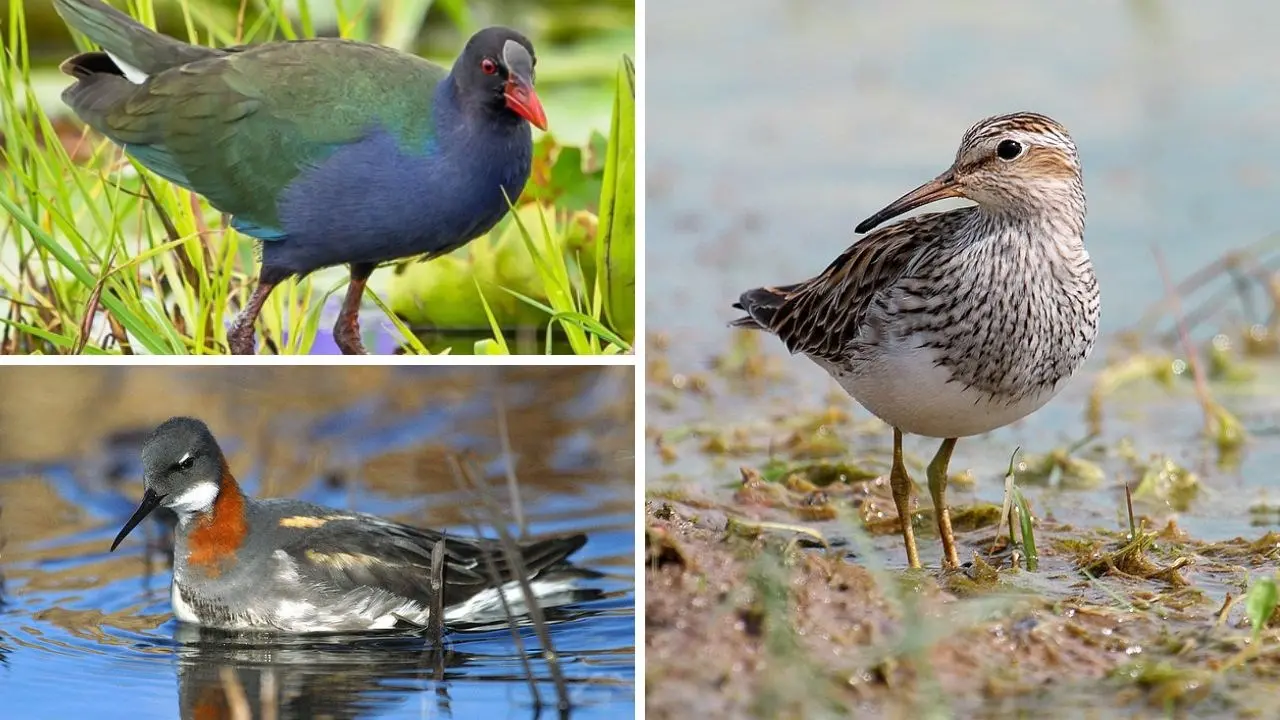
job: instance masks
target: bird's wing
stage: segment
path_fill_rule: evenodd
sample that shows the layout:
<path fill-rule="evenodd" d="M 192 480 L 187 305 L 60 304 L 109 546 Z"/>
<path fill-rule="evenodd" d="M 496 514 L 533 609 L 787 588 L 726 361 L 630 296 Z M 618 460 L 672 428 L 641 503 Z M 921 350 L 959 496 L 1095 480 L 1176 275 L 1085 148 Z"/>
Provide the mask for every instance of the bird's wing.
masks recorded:
<path fill-rule="evenodd" d="M 81 80 L 63 96 L 85 122 L 128 149 L 141 163 L 161 175 L 208 198 L 215 207 L 234 216 L 250 233 L 267 240 L 281 238 L 278 202 L 282 192 L 304 169 L 318 165 L 340 148 L 363 139 L 376 130 L 388 131 L 408 152 L 426 152 L 433 134 L 431 105 L 435 89 L 447 71 L 427 61 L 380 46 L 333 39 L 321 39 L 237 48 L 163 71 L 137 86 L 112 73 L 74 72 Z"/>
<path fill-rule="evenodd" d="M 447 536 L 439 532 L 360 516 L 360 521 L 333 519 L 318 527 L 299 530 L 282 548 L 294 562 L 297 570 L 305 580 L 345 591 L 365 587 L 376 588 L 429 606 L 432 598 L 431 569 L 433 548 L 438 540 L 444 539 L 444 608 L 460 603 L 488 588 L 497 587 L 517 578 L 497 540 Z M 526 571 L 532 576 L 564 562 L 565 558 L 586 543 L 586 536 L 578 534 L 521 542 L 520 551 Z M 491 571 L 486 556 L 491 558 L 497 577 Z"/>
<path fill-rule="evenodd" d="M 877 230 L 855 242 L 818 275 L 806 281 L 788 286 L 758 288 L 744 292 L 734 307 L 747 312 L 747 317 L 736 320 L 733 325 L 767 330 L 782 339 L 790 351 L 835 362 L 845 359 L 848 346 L 862 330 L 873 302 L 879 294 L 893 287 L 911 271 L 919 255 L 935 244 L 940 221 L 952 212 L 915 216 Z"/>
<path fill-rule="evenodd" d="M 84 34 L 110 54 L 113 66 L 117 61 L 142 74 L 153 74 L 205 58 L 222 55 L 235 49 L 222 50 L 193 45 L 159 33 L 144 25 L 125 13 L 99 0 L 53 0 L 53 8 L 70 26 Z M 68 64 L 95 63 L 106 57 L 104 53 L 86 53 L 70 58 Z"/>

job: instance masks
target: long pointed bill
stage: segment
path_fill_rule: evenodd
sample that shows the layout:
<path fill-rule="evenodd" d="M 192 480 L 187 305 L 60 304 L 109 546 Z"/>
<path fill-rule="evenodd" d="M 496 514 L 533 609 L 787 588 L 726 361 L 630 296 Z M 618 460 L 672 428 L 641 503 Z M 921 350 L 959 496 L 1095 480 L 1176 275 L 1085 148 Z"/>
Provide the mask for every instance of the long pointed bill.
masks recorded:
<path fill-rule="evenodd" d="M 533 87 L 534 70 L 532 57 L 527 49 L 521 44 L 513 40 L 507 40 L 503 49 L 503 61 L 508 71 L 508 80 L 504 89 L 507 106 L 514 112 L 545 132 L 548 126 L 544 109 Z"/>
<path fill-rule="evenodd" d="M 954 171 L 948 170 L 941 175 L 908 193 L 865 220 L 854 229 L 858 233 L 866 233 L 885 222 L 912 210 L 942 199 L 963 196 L 955 180 Z"/>
<path fill-rule="evenodd" d="M 140 505 L 118 534 L 109 549 L 113 552 L 126 536 L 159 505 L 165 496 L 148 489 L 145 493 Z"/>

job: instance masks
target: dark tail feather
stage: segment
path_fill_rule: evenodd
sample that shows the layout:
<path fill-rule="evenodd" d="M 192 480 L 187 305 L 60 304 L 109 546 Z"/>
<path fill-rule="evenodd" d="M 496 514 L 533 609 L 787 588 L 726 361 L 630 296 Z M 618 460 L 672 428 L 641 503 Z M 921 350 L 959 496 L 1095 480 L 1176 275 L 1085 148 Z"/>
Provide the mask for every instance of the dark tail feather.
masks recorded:
<path fill-rule="evenodd" d="M 602 577 L 602 573 L 574 565 L 568 561 L 568 557 L 586 544 L 588 537 L 582 533 L 536 540 L 520 546 L 521 556 L 530 580 L 543 586 L 540 592 L 535 584 L 538 605 L 544 610 L 595 601 L 606 596 L 602 588 L 578 585 L 579 581 Z M 451 621 L 451 626 L 474 628 L 481 627 L 498 627 L 507 623 L 507 616 L 496 602 L 486 609 L 477 609 L 469 616 Z M 509 590 L 505 593 L 510 611 L 516 617 L 526 615 L 530 610 L 521 592 Z M 514 581 L 516 576 L 502 558 L 501 551 L 494 546 L 490 548 L 504 586 Z M 458 598 L 456 602 L 465 601 L 475 594 L 474 587 L 467 596 Z M 452 605 L 446 597 L 446 609 Z"/>
<path fill-rule="evenodd" d="M 104 135 L 112 135 L 106 124 L 106 115 L 136 93 L 139 87 L 125 78 L 112 60 L 105 53 L 93 52 L 73 56 L 60 65 L 63 72 L 78 80 L 65 89 L 61 96 L 64 102 L 88 125 Z"/>
<path fill-rule="evenodd" d="M 738 302 L 733 304 L 732 308 L 746 312 L 746 317 L 736 319 L 729 324 L 733 327 L 753 329 L 770 330 L 773 326 L 773 320 L 776 313 L 784 304 L 790 291 L 794 286 L 774 288 L 770 287 L 758 288 L 746 291 L 740 297 Z"/>
<path fill-rule="evenodd" d="M 103 74 L 123 76 L 121 71 L 105 52 L 87 52 L 70 57 L 59 66 L 60 71 L 77 79 L 85 79 L 98 74 Z"/>
<path fill-rule="evenodd" d="M 525 568 L 531 577 L 536 577 L 544 571 L 566 565 L 567 558 L 586 544 L 588 537 L 584 534 L 574 534 L 537 540 L 521 547 L 521 553 Z"/>
<path fill-rule="evenodd" d="M 196 46 L 160 34 L 141 24 L 123 12 L 99 0 L 52 0 L 55 9 L 68 25 L 81 33 L 125 63 L 149 75 L 194 61 L 223 54 L 218 50 Z M 64 64 L 63 70 L 71 74 L 84 64 L 76 61 L 85 56 L 78 56 L 70 61 L 71 65 Z M 113 74 L 121 74 L 117 67 Z"/>
<path fill-rule="evenodd" d="M 523 548 L 526 569 L 531 577 L 545 583 L 562 581 L 567 586 L 552 594 L 538 596 L 539 605 L 545 609 L 568 604 L 576 604 L 593 601 L 603 597 L 604 593 L 600 588 L 578 586 L 575 582 L 603 577 L 601 572 L 572 564 L 568 558 L 587 543 L 587 536 L 582 534 L 547 539 Z M 532 552 L 536 547 L 538 552 Z"/>

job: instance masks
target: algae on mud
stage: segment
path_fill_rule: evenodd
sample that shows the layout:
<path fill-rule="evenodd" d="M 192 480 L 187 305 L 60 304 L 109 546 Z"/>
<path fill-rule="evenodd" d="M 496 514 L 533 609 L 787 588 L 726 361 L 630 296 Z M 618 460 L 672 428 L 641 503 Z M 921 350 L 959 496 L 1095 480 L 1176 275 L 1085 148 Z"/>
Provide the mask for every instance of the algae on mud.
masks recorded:
<path fill-rule="evenodd" d="M 1145 532 L 1136 542 L 1112 542 L 1114 551 L 1089 554 L 1106 564 L 1106 576 L 1094 579 L 1073 553 L 1050 549 L 1042 573 L 998 569 L 978 555 L 968 568 L 946 577 L 941 585 L 924 576 L 893 578 L 862 564 L 844 549 L 806 550 L 772 533 L 750 536 L 728 532 L 722 518 L 739 508 L 687 512 L 672 502 L 650 501 L 646 513 L 646 709 L 653 717 L 716 716 L 798 717 L 855 712 L 879 716 L 991 713 L 1006 707 L 1057 714 L 1121 711 L 1138 716 L 1164 711 L 1260 710 L 1238 688 L 1280 676 L 1280 632 L 1268 627 L 1252 639 L 1250 612 L 1229 607 L 1231 592 L 1240 593 L 1243 567 L 1209 558 L 1242 549 L 1246 542 L 1192 543 L 1160 553 L 1188 551 L 1196 558 L 1161 568 L 1145 557 L 1158 534 Z M 1235 579 L 1214 582 L 1216 596 L 1226 589 L 1227 608 L 1203 592 L 1180 589 L 1178 568 L 1193 563 L 1203 572 Z M 1266 663 L 1237 667 L 1236 655 L 1252 647 L 1265 648 Z M 1070 527 L 1042 527 L 1040 533 L 1075 535 Z M 690 643 L 705 651 L 688 654 Z M 1276 573 L 1274 559 L 1263 570 Z"/>
<path fill-rule="evenodd" d="M 1019 432 L 1025 453 L 1008 472 L 1025 501 L 1024 526 L 1034 537 L 1038 571 L 1021 569 L 1029 547 L 1010 540 L 999 504 L 990 503 L 998 461 L 1008 467 L 1011 445 L 986 439 L 963 458 L 975 497 L 955 504 L 957 538 L 972 562 L 950 575 L 886 571 L 901 564 L 896 518 L 884 478 L 888 451 L 884 428 L 822 382 L 816 387 L 782 371 L 780 353 L 737 341 L 695 371 L 676 368 L 664 350 L 673 341 L 662 337 L 649 356 L 649 468 L 646 521 L 647 710 L 655 717 L 678 717 L 693 712 L 754 716 L 988 714 L 1005 711 L 1147 715 L 1261 711 L 1267 707 L 1256 688 L 1280 685 L 1280 634 L 1267 622 L 1253 639 L 1257 603 L 1236 602 L 1280 571 L 1280 547 L 1272 536 L 1233 538 L 1205 520 L 1225 512 L 1275 524 L 1269 504 L 1222 491 L 1235 465 L 1224 464 L 1220 438 L 1201 434 L 1203 414 L 1218 406 L 1247 419 L 1258 412 L 1229 391 L 1241 382 L 1270 383 L 1280 372 L 1271 356 L 1228 355 L 1248 371 L 1215 379 L 1197 393 L 1187 381 L 1192 366 L 1222 348 L 1208 340 L 1163 377 L 1111 384 L 1106 369 L 1097 377 L 1105 392 L 1077 391 L 1066 396 L 1086 415 L 1093 411 L 1098 431 L 1078 440 Z M 920 532 L 932 533 L 931 508 L 915 508 L 910 519 Z M 710 649 L 696 663 L 679 653 L 689 642 Z M 1124 367 L 1142 346 L 1112 354 L 1110 367 Z M 1196 540 L 1178 521 L 1222 539 Z M 1126 504 L 1126 489 L 1133 489 L 1133 527 Z M 1257 468 L 1248 454 L 1235 459 Z"/>

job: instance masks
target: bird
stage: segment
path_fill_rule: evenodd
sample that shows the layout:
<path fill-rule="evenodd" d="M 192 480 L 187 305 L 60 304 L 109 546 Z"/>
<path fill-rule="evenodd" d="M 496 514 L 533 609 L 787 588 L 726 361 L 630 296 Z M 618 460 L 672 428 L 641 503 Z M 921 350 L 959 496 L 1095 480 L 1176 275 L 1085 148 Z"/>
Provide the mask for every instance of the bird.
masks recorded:
<path fill-rule="evenodd" d="M 157 426 L 144 443 L 141 453 L 144 482 L 143 499 L 110 545 L 113 552 L 139 523 L 161 506 L 177 515 L 170 603 L 176 618 L 183 623 L 229 631 L 262 630 L 280 633 L 358 632 L 427 627 L 434 601 L 442 593 L 443 623 L 482 624 L 503 617 L 503 597 L 515 613 L 526 608 L 516 577 L 521 568 L 528 574 L 534 594 L 543 607 L 564 605 L 592 595 L 588 587 L 578 591 L 580 581 L 595 574 L 570 564 L 567 558 L 588 543 L 586 534 L 575 533 L 517 542 L 520 568 L 508 561 L 501 540 L 458 536 L 402 524 L 368 514 L 327 507 L 287 498 L 255 499 L 242 492 L 215 437 L 204 422 L 192 417 L 173 417 Z M 434 548 L 443 539 L 443 584 L 436 590 L 431 573 Z"/>
<path fill-rule="evenodd" d="M 799 283 L 750 289 L 732 307 L 745 313 L 730 325 L 776 334 L 792 354 L 803 355 L 822 367 L 854 400 L 894 429 L 890 484 L 910 568 L 921 567 L 909 512 L 912 482 L 901 457 L 904 432 L 943 440 L 926 470 L 946 568 L 958 568 L 959 560 L 946 501 L 947 471 L 957 439 L 989 432 L 1032 414 L 1055 396 L 1093 351 L 1100 319 L 1100 293 L 1093 266 L 1083 241 L 1086 203 L 1077 147 L 1064 125 L 1040 113 L 1020 112 L 985 118 L 967 129 L 951 167 L 855 226 L 863 235 L 816 276 Z M 944 198 L 968 198 L 974 205 L 909 217 L 882 227 L 889 220 Z"/>
<path fill-rule="evenodd" d="M 226 333 L 233 354 L 254 353 L 254 323 L 274 286 L 329 266 L 348 264 L 351 278 L 334 330 L 335 343 L 346 354 L 363 354 L 358 314 L 368 278 L 379 264 L 414 256 L 434 257 L 449 253 L 492 229 L 521 194 L 531 172 L 532 126 L 547 129 L 546 113 L 534 88 L 536 57 L 531 41 L 513 29 L 495 26 L 473 34 L 451 69 L 384 46 L 332 38 L 267 43 L 218 49 L 193 45 L 157 33 L 101 0 L 52 0 L 63 20 L 104 49 L 75 55 L 62 63 L 61 70 L 75 79 L 61 97 L 83 122 L 124 149 L 137 163 L 165 179 L 206 198 L 213 207 L 231 216 L 234 229 L 259 241 L 261 266 L 256 287 Z"/>

